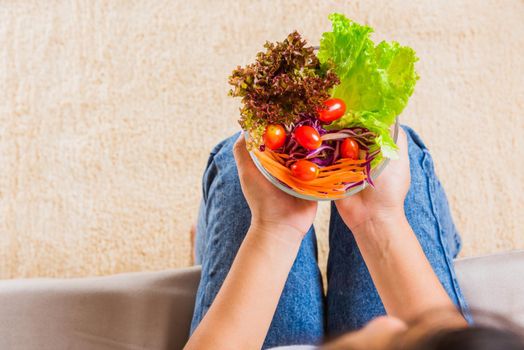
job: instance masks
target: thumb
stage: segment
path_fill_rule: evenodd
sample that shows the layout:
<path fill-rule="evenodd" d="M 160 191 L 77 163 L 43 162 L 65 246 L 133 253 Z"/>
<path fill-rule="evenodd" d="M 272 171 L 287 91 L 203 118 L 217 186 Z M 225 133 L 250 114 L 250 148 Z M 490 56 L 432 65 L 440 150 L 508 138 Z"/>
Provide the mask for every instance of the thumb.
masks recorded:
<path fill-rule="evenodd" d="M 233 148 L 234 157 L 237 164 L 238 169 L 242 171 L 242 172 L 249 171 L 250 168 L 255 167 L 248 152 L 245 137 L 243 131 L 236 141 Z"/>

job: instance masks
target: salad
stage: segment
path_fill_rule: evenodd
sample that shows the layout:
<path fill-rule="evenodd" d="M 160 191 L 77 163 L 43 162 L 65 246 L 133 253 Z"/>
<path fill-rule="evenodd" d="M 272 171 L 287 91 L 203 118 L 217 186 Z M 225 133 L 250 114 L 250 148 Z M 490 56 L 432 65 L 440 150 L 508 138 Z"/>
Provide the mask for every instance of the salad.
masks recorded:
<path fill-rule="evenodd" d="M 382 42 L 376 45 L 371 39 L 372 28 L 357 23 L 340 14 L 335 13 L 328 16 L 332 23 L 332 30 L 323 34 L 318 48 L 309 46 L 296 30 L 281 42 L 266 42 L 264 52 L 259 52 L 254 63 L 235 69 L 229 79 L 232 89 L 228 92 L 231 96 L 240 97 L 242 103 L 239 124 L 249 136 L 248 147 L 271 175 L 298 193 L 317 198 L 341 198 L 349 189 L 366 184 L 373 186 L 371 171 L 386 158 L 397 158 L 397 148 L 390 132 L 391 127 L 408 102 L 418 78 L 414 65 L 417 60 L 414 50 L 394 42 Z"/>

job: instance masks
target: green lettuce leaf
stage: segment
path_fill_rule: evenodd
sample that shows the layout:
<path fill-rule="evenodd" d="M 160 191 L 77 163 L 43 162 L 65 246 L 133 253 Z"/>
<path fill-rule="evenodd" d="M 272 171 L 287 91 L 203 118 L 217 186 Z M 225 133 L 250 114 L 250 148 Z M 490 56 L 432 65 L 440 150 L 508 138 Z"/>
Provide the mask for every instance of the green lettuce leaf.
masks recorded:
<path fill-rule="evenodd" d="M 331 65 L 342 82 L 333 88 L 331 95 L 345 101 L 347 108 L 346 114 L 340 119 L 330 125 L 328 129 L 337 129 L 356 126 L 363 126 L 377 134 L 376 143 L 381 149 L 382 157 L 395 158 L 397 148 L 390 134 L 390 128 L 394 123 L 396 118 L 406 106 L 409 98 L 413 93 L 415 84 L 418 78 L 414 65 L 418 59 L 413 49 L 400 45 L 396 42 L 381 42 L 376 46 L 370 37 L 372 28 L 358 24 L 350 20 L 343 15 L 335 13 L 328 16 L 332 23 L 332 31 L 323 34 L 317 56 L 322 65 L 327 66 Z"/>

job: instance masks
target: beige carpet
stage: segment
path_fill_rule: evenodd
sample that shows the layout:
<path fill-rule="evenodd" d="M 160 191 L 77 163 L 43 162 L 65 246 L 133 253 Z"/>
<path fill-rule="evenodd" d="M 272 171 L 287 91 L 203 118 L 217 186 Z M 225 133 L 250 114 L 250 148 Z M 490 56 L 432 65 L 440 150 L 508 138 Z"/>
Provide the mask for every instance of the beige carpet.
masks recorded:
<path fill-rule="evenodd" d="M 524 4 L 523 0 L 461 1 L 189 1 L 4 1 L 0 2 L 0 278 L 39 276 L 79 276 L 186 266 L 190 263 L 189 227 L 195 219 L 200 193 L 200 178 L 210 147 L 237 129 L 237 102 L 227 97 L 227 77 L 235 65 L 249 63 L 266 40 L 279 40 L 296 28 L 314 44 L 329 26 L 327 15 L 335 10 L 375 27 L 377 40 L 384 38 L 412 46 L 420 56 L 418 67 L 421 78 L 402 120 L 417 129 L 433 152 L 437 170 L 448 193 L 455 218 L 464 239 L 463 255 L 476 255 L 524 247 L 524 165 L 524 117 Z M 321 247 L 321 262 L 325 264 L 328 209 L 324 204 L 317 221 Z"/>

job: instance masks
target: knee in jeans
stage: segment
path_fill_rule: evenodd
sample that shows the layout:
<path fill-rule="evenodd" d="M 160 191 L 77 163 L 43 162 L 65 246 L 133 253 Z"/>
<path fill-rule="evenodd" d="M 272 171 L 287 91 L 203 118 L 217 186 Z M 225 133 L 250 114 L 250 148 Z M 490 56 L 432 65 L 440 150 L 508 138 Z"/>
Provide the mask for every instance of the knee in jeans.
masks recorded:
<path fill-rule="evenodd" d="M 215 159 L 218 161 L 223 161 L 230 162 L 228 161 L 234 160 L 233 149 L 237 139 L 238 139 L 240 132 L 238 132 L 225 139 L 216 146 L 216 147 L 221 146 L 217 150 L 215 154 Z"/>
<path fill-rule="evenodd" d="M 223 149 L 228 146 L 230 146 L 231 147 L 235 140 L 238 138 L 239 132 L 237 132 L 231 136 L 221 141 L 216 145 L 213 148 L 211 152 L 210 151 L 211 156 L 213 156 L 219 153 Z"/>
<path fill-rule="evenodd" d="M 427 147 L 422 140 L 422 139 L 411 127 L 404 125 L 402 125 L 402 127 L 406 133 L 408 138 L 408 140 L 412 140 L 421 150 L 425 150 L 429 149 Z"/>

